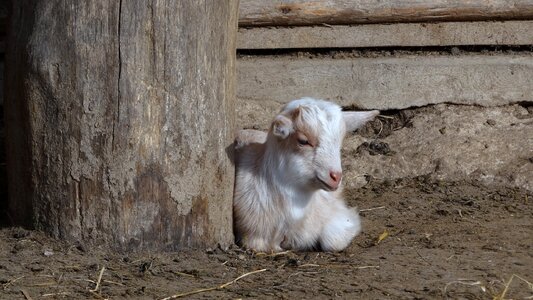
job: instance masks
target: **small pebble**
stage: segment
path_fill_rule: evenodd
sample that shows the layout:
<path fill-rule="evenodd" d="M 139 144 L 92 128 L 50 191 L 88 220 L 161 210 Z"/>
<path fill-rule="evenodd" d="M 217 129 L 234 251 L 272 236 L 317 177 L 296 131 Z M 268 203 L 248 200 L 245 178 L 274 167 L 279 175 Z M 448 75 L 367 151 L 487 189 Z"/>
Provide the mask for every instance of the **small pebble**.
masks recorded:
<path fill-rule="evenodd" d="M 30 268 L 31 271 L 36 272 L 40 272 L 44 270 L 44 267 L 40 265 L 32 265 Z"/>

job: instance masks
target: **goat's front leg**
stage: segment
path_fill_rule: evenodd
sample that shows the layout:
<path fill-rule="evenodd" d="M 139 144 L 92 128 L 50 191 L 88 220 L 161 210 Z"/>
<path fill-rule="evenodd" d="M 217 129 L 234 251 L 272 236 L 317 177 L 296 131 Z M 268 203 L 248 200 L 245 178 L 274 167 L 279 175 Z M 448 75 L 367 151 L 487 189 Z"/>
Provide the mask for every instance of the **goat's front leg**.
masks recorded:
<path fill-rule="evenodd" d="M 356 211 L 347 207 L 343 203 L 333 208 L 332 213 L 326 221 L 322 230 L 319 241 L 323 251 L 330 251 L 334 252 L 343 250 L 349 245 L 351 241 L 361 230 L 360 218 Z"/>
<path fill-rule="evenodd" d="M 284 237 L 280 236 L 281 237 L 276 237 L 269 239 L 261 237 L 248 238 L 245 242 L 245 247 L 252 250 L 256 252 L 261 252 L 268 253 L 272 252 L 276 253 L 277 252 L 281 252 L 285 250 L 281 245 Z"/>

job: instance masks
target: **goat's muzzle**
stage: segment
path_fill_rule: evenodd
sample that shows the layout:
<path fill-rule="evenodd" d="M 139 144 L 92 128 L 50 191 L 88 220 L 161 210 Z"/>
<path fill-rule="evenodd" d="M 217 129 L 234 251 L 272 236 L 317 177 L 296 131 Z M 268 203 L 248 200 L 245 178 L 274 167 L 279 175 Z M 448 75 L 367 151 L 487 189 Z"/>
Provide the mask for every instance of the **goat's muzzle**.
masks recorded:
<path fill-rule="evenodd" d="M 317 175 L 316 178 L 321 185 L 321 187 L 325 190 L 329 191 L 333 191 L 337 190 L 340 185 L 342 178 L 342 172 L 330 171 L 329 174 L 329 178 L 326 180 Z"/>

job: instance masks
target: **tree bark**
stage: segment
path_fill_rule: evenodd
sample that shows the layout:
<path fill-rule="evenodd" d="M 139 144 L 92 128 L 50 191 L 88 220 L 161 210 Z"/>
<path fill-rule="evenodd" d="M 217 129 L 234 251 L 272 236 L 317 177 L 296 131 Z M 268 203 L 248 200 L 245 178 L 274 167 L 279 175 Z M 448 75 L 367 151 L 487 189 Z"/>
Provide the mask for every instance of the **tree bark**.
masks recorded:
<path fill-rule="evenodd" d="M 242 0 L 240 5 L 239 26 L 243 27 L 252 26 L 274 26 L 317 25 L 325 24 L 334 25 L 343 25 L 373 23 L 424 22 L 455 21 L 514 20 L 533 20 L 533 0 L 472 0 L 468 1 L 456 0 L 398 0 L 386 1 L 364 0 L 278 0 L 274 1 L 252 0 Z"/>
<path fill-rule="evenodd" d="M 122 250 L 155 249 L 175 249 L 232 243 L 232 219 L 233 167 L 225 149 L 232 143 L 234 122 L 235 76 L 235 43 L 237 24 L 238 1 L 208 1 L 188 0 L 163 2 L 139 0 L 117 1 L 112 0 L 98 1 L 35 0 L 14 2 L 7 57 L 6 110 L 10 213 L 16 221 L 45 231 L 56 237 L 106 245 Z"/>

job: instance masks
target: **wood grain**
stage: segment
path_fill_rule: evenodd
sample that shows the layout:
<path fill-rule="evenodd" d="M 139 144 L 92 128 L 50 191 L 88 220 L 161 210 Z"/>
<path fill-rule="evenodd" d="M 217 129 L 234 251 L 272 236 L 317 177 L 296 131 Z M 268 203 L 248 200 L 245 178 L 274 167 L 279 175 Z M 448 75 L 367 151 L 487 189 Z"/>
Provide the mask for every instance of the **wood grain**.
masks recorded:
<path fill-rule="evenodd" d="M 441 46 L 490 45 L 533 45 L 533 21 L 507 21 L 503 22 L 454 22 L 432 23 L 384 24 L 345 25 L 325 26 L 271 27 L 239 28 L 237 43 L 238 49 L 290 49 L 321 48 L 350 48 L 373 47 L 408 47 Z"/>
<path fill-rule="evenodd" d="M 331 25 L 340 25 L 374 23 L 423 22 L 453 21 L 509 20 L 533 20 L 533 0 L 472 0 L 468 1 L 456 0 L 402 0 L 386 1 L 364 0 L 277 0 L 273 1 L 253 0 L 242 0 L 240 6 L 239 25 L 243 27 L 256 26 L 283 26 L 306 25 L 317 25 L 325 23 Z"/>
<path fill-rule="evenodd" d="M 247 104 L 249 111 L 264 109 L 250 118 L 258 118 L 265 113 L 266 108 L 278 109 L 283 104 L 291 100 L 307 96 L 331 100 L 345 106 L 354 106 L 364 109 L 398 109 L 442 103 L 451 103 L 486 106 L 497 106 L 531 100 L 533 92 L 533 56 L 529 54 L 517 55 L 502 54 L 498 55 L 465 54 L 461 55 L 403 55 L 384 57 L 354 57 L 334 58 L 322 57 L 318 58 L 269 56 L 243 57 L 237 62 L 239 109 Z"/>
<path fill-rule="evenodd" d="M 233 167 L 225 150 L 233 140 L 235 80 L 235 47 L 238 1 L 181 1 L 167 2 L 136 0 L 128 1 L 88 1 L 34 0 L 16 2 L 6 62 L 7 73 L 6 115 L 10 181 L 10 211 L 15 219 L 61 238 L 106 245 L 122 250 L 145 249 L 176 249 L 233 243 L 232 217 Z"/>

